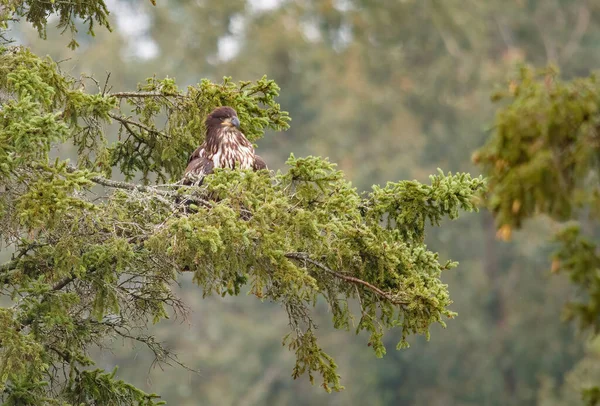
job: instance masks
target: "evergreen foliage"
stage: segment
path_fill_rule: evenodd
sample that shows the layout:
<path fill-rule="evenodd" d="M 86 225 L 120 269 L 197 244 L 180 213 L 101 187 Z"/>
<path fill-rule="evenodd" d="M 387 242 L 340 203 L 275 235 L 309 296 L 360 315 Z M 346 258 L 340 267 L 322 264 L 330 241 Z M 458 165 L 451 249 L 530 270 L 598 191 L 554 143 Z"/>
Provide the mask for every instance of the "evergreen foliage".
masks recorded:
<path fill-rule="evenodd" d="M 57 28 L 61 29 L 63 33 L 69 30 L 71 35 L 71 40 L 68 45 L 71 49 L 76 49 L 79 45 L 75 38 L 77 31 L 77 19 L 83 19 L 88 29 L 87 34 L 94 36 L 94 25 L 97 24 L 111 30 L 108 18 L 109 12 L 104 0 L 91 0 L 82 2 L 70 1 L 50 1 L 28 0 L 3 0 L 0 4 L 0 30 L 8 29 L 8 23 L 18 21 L 24 17 L 26 21 L 32 24 L 36 29 L 41 37 L 45 39 L 48 20 L 51 15 L 57 15 L 59 20 Z M 0 33 L 0 38 L 6 40 L 10 40 Z"/>
<path fill-rule="evenodd" d="M 291 331 L 283 341 L 296 355 L 293 377 L 320 375 L 326 391 L 342 389 L 335 362 L 319 345 L 311 312 L 318 299 L 327 301 L 336 328 L 370 332 L 369 342 L 378 357 L 386 354 L 382 339 L 385 330 L 400 328 L 399 347 L 405 347 L 408 334 L 429 334 L 429 326 L 454 316 L 446 284 L 441 283 L 439 273 L 456 265 L 450 261 L 443 263 L 424 244 L 426 223 L 437 225 L 443 216 L 456 217 L 459 210 L 473 210 L 484 181 L 465 174 L 439 174 L 431 177 L 431 186 L 412 181 L 391 182 L 361 196 L 329 160 L 314 157 L 288 159 L 288 171 L 277 173 L 218 170 L 198 189 L 169 183 L 179 178 L 188 154 L 202 141 L 204 116 L 215 106 L 227 103 L 238 110 L 243 130 L 252 141 L 261 137 L 265 129 L 285 130 L 290 119 L 275 101 L 280 88 L 265 77 L 257 81 L 215 84 L 206 80 L 182 92 L 172 79 L 150 78 L 134 92 L 113 92 L 93 79 L 76 80 L 64 74 L 50 58 L 41 59 L 22 47 L 5 47 L 0 50 L 0 89 L 3 95 L 0 117 L 0 237 L 16 254 L 0 267 L 0 292 L 13 302 L 0 310 L 0 398 L 8 404 L 160 404 L 155 394 L 147 394 L 116 378 L 115 373 L 96 369 L 88 351 L 96 345 L 103 349 L 112 336 L 141 342 L 153 351 L 158 362 L 179 362 L 159 343 L 145 333 L 148 325 L 173 315 L 184 315 L 186 305 L 171 291 L 181 272 L 191 272 L 204 294 L 238 295 L 246 285 L 257 298 L 280 303 L 288 315 Z M 72 14 L 102 23 L 104 4 L 91 2 L 90 9 L 69 10 L 63 25 L 72 27 Z M 67 142 L 78 149 L 77 165 L 50 157 L 52 149 Z M 26 15 L 45 29 L 45 19 L 35 12 L 38 1 L 16 8 L 16 15 Z M 111 122 L 119 127 L 119 140 L 110 144 L 104 132 Z M 127 183 L 111 179 L 114 166 L 126 177 Z M 357 301 L 360 312 L 355 317 L 350 310 L 349 300 Z M 85 92 L 86 87 L 97 85 L 97 92 Z M 130 183 L 138 174 L 140 182 Z"/>
<path fill-rule="evenodd" d="M 599 126 L 600 86 L 595 76 L 567 81 L 562 81 L 555 69 L 534 70 L 524 66 L 516 77 L 509 82 L 507 89 L 497 93 L 494 98 L 508 101 L 497 113 L 493 134 L 485 146 L 474 155 L 474 160 L 484 166 L 489 179 L 488 205 L 494 213 L 499 236 L 505 240 L 510 239 L 513 230 L 521 228 L 526 220 L 539 215 L 548 216 L 558 224 L 553 240 L 557 248 L 552 257 L 552 272 L 565 272 L 579 291 L 578 300 L 567 304 L 564 315 L 566 319 L 577 319 L 582 329 L 591 329 L 596 336 L 600 331 L 600 277 L 598 273 L 600 262 L 597 225 L 600 220 L 600 194 L 598 173 L 600 161 Z M 588 388 L 583 394 L 587 404 L 598 404 L 599 388 Z"/>

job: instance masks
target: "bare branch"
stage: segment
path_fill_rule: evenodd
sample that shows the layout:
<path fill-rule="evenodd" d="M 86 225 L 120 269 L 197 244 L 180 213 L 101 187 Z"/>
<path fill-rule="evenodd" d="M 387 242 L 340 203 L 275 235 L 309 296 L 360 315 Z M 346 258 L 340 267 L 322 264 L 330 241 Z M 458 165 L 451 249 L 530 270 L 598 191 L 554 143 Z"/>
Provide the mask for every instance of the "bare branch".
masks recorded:
<path fill-rule="evenodd" d="M 514 35 L 510 29 L 501 18 L 498 17 L 494 18 L 494 19 L 497 25 L 502 39 L 504 43 L 507 48 L 513 48 L 515 43 L 514 39 Z"/>
<path fill-rule="evenodd" d="M 557 45 L 556 43 L 547 32 L 545 24 L 545 19 L 543 15 L 543 10 L 540 6 L 535 12 L 533 17 L 533 21 L 536 28 L 544 46 L 546 57 L 547 63 L 558 63 L 558 58 Z M 555 17 L 558 18 L 563 17 L 562 15 L 559 17 Z"/>
<path fill-rule="evenodd" d="M 102 94 L 103 96 L 107 94 L 107 89 L 111 74 L 111 72 L 107 72 L 107 76 L 105 81 L 104 86 L 102 90 Z M 109 88 L 108 90 L 110 90 Z M 112 89 L 112 86 L 111 87 Z"/>
<path fill-rule="evenodd" d="M 560 59 L 563 60 L 569 59 L 577 50 L 579 48 L 581 40 L 585 34 L 589 26 L 590 18 L 590 11 L 585 0 L 580 6 L 578 10 L 577 22 L 571 34 L 568 42 L 565 46 L 560 54 Z"/>
<path fill-rule="evenodd" d="M 108 113 L 109 116 L 115 120 L 119 121 L 121 123 L 126 127 L 129 132 L 135 135 L 129 126 L 132 125 L 150 133 L 156 134 L 166 138 L 168 138 L 168 136 L 162 132 L 151 128 L 145 125 L 122 116 L 117 115 L 113 113 Z"/>
<path fill-rule="evenodd" d="M 207 207 L 211 207 L 214 205 L 209 201 L 195 196 L 187 195 L 180 195 L 173 191 L 158 189 L 157 187 L 140 185 L 131 183 L 111 180 L 100 176 L 96 176 L 90 179 L 96 184 L 112 188 L 149 193 L 152 193 L 159 196 L 163 196 L 170 199 L 174 199 L 178 198 L 185 201 L 198 204 Z M 73 166 L 68 166 L 67 171 L 71 173 L 75 172 L 77 168 Z M 175 189 L 185 186 L 180 184 L 175 183 L 169 186 Z M 166 185 L 160 185 L 164 187 Z"/>
<path fill-rule="evenodd" d="M 160 97 L 179 97 L 183 98 L 184 96 L 180 94 L 176 93 L 172 93 L 150 92 L 117 92 L 115 93 L 111 93 L 107 96 L 113 96 L 119 98 L 139 98 Z"/>
<path fill-rule="evenodd" d="M 68 276 L 70 277 L 65 277 L 52 287 L 51 291 L 58 291 L 62 289 L 75 280 L 77 278 L 74 276 Z"/>
<path fill-rule="evenodd" d="M 405 305 L 410 303 L 407 301 L 401 300 L 395 295 L 390 294 L 363 280 L 352 276 L 342 274 L 333 270 L 321 263 L 310 258 L 307 253 L 297 252 L 294 252 L 283 255 L 287 258 L 307 262 L 329 273 L 338 278 L 355 284 L 362 285 L 376 294 L 394 304 L 399 305 Z"/>

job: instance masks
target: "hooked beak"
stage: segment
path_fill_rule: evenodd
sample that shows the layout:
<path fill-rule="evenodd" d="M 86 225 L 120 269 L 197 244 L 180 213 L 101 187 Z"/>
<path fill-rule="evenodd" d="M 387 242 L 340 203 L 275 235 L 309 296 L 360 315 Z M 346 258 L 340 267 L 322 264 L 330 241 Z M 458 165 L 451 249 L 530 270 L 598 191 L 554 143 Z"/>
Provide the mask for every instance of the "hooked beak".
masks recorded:
<path fill-rule="evenodd" d="M 238 118 L 239 117 L 233 117 L 231 120 L 231 124 L 237 128 L 238 129 L 240 129 L 240 122 Z"/>

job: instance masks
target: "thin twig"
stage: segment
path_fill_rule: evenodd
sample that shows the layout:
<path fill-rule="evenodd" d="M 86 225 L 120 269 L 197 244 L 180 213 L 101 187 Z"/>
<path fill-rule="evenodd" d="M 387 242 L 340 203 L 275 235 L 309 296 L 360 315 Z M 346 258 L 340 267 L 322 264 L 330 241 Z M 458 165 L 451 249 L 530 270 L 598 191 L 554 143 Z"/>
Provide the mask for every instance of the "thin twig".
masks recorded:
<path fill-rule="evenodd" d="M 123 124 L 127 128 L 129 132 L 134 133 L 127 125 L 132 125 L 137 127 L 148 132 L 148 133 L 152 133 L 157 134 L 166 138 L 168 138 L 168 136 L 162 132 L 135 121 L 129 119 L 125 117 L 114 114 L 109 112 L 108 115 L 115 120 L 116 120 Z"/>
<path fill-rule="evenodd" d="M 213 205 L 210 201 L 197 197 L 186 195 L 179 196 L 174 192 L 158 189 L 154 187 L 132 184 L 131 183 L 115 181 L 100 177 L 95 177 L 91 179 L 94 183 L 112 188 L 151 193 L 173 199 L 179 197 L 179 198 L 188 202 L 199 204 L 206 207 L 212 207 Z"/>
<path fill-rule="evenodd" d="M 355 277 L 342 274 L 333 270 L 321 263 L 310 258 L 307 253 L 299 252 L 294 252 L 283 255 L 288 258 L 307 262 L 335 276 L 336 277 L 352 283 L 361 285 L 394 304 L 401 305 L 405 305 L 409 303 L 408 301 L 403 301 L 392 295 L 361 279 Z"/>
<path fill-rule="evenodd" d="M 107 89 L 109 81 L 111 74 L 111 72 L 108 72 L 107 75 L 101 95 L 102 94 L 104 97 L 107 93 Z M 110 90 L 109 88 L 108 90 Z M 111 87 L 112 89 L 112 86 Z"/>
<path fill-rule="evenodd" d="M 574 29 L 571 34 L 568 42 L 563 49 L 559 56 L 559 60 L 567 60 L 576 52 L 580 45 L 581 40 L 585 34 L 589 26 L 590 18 L 590 11 L 587 5 L 587 1 L 584 1 L 580 6 L 578 10 L 577 21 L 575 25 Z"/>
<path fill-rule="evenodd" d="M 138 98 L 159 97 L 179 97 L 183 98 L 184 96 L 180 94 L 176 93 L 149 92 L 117 92 L 108 94 L 108 96 L 113 96 L 119 98 Z"/>
<path fill-rule="evenodd" d="M 77 278 L 74 276 L 68 276 L 70 277 L 66 277 L 61 280 L 51 288 L 51 291 L 56 292 L 54 291 L 58 291 L 62 289 L 75 280 Z"/>

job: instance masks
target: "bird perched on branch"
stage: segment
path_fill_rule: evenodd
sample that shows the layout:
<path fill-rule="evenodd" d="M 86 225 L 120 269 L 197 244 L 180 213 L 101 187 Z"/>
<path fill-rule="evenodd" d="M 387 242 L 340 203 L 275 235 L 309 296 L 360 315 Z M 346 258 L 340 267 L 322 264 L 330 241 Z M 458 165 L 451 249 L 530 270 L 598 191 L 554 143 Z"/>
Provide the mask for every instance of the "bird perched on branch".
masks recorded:
<path fill-rule="evenodd" d="M 215 109 L 208 115 L 205 122 L 206 130 L 206 139 L 194 152 L 190 157 L 184 174 L 183 185 L 201 185 L 205 176 L 213 172 L 213 168 L 250 169 L 257 170 L 268 169 L 263 159 L 255 154 L 253 146 L 240 130 L 240 122 L 236 112 L 232 107 L 224 106 Z"/>

